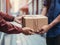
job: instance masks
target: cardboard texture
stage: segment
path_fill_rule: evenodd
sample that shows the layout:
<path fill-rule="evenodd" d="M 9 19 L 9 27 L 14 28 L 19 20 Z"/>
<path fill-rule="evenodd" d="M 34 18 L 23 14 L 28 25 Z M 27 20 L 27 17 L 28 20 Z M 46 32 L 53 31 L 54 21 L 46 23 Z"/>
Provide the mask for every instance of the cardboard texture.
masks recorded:
<path fill-rule="evenodd" d="M 22 22 L 22 27 L 29 27 L 35 30 L 36 31 L 38 31 L 43 25 L 47 25 L 48 23 L 48 18 L 44 16 L 40 15 L 25 15 Z"/>

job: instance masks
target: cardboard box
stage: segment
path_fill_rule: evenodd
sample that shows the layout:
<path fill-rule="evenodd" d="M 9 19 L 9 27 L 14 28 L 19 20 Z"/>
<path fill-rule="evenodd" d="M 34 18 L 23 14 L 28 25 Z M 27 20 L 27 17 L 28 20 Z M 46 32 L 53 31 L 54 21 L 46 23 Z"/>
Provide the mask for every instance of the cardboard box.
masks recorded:
<path fill-rule="evenodd" d="M 22 27 L 29 27 L 35 30 L 36 31 L 38 31 L 43 25 L 47 25 L 48 23 L 48 18 L 46 16 L 38 15 L 25 15 L 22 22 Z"/>

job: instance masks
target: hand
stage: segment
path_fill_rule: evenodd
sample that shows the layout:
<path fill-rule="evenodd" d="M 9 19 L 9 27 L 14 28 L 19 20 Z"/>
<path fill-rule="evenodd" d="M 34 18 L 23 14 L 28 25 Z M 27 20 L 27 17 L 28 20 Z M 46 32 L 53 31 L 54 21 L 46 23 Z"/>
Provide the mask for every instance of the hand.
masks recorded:
<path fill-rule="evenodd" d="M 44 34 L 45 33 L 50 29 L 50 25 L 46 25 L 42 27 L 39 31 L 40 34 Z"/>
<path fill-rule="evenodd" d="M 23 32 L 25 35 L 29 35 L 34 34 L 34 30 L 30 28 L 26 27 L 24 27 L 23 29 L 22 27 Z"/>

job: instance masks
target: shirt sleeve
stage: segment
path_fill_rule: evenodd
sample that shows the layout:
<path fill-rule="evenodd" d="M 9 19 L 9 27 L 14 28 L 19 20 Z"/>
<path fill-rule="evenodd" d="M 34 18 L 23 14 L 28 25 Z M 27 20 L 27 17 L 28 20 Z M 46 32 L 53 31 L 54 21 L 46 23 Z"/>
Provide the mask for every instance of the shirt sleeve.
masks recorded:
<path fill-rule="evenodd" d="M 7 14 L 0 12 L 0 15 L 4 20 L 9 21 L 13 21 L 14 19 L 14 17 L 6 13 Z"/>
<path fill-rule="evenodd" d="M 47 0 L 44 0 L 44 1 L 43 5 L 45 6 L 49 5 L 48 4 Z"/>
<path fill-rule="evenodd" d="M 17 34 L 22 32 L 22 28 L 15 26 L 10 23 L 6 21 L 1 17 L 0 18 L 0 31 L 8 34 Z"/>

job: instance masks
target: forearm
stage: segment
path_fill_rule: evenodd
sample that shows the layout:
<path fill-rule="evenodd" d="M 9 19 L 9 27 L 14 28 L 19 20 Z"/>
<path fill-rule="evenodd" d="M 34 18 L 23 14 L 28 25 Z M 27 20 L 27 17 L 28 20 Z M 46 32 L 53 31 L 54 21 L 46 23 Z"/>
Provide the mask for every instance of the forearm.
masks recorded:
<path fill-rule="evenodd" d="M 41 15 L 42 15 L 46 16 L 47 12 L 47 7 L 45 5 L 42 10 Z"/>
<path fill-rule="evenodd" d="M 15 26 L 10 23 L 5 21 L 4 19 L 0 17 L 0 31 L 3 32 L 10 34 L 17 34 L 23 32 L 22 28 Z"/>
<path fill-rule="evenodd" d="M 56 16 L 58 17 L 49 24 L 50 28 L 51 28 L 55 25 L 60 22 L 60 15 L 58 16 Z"/>

